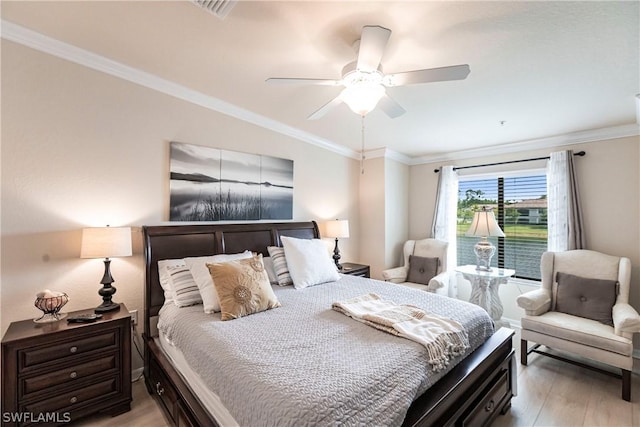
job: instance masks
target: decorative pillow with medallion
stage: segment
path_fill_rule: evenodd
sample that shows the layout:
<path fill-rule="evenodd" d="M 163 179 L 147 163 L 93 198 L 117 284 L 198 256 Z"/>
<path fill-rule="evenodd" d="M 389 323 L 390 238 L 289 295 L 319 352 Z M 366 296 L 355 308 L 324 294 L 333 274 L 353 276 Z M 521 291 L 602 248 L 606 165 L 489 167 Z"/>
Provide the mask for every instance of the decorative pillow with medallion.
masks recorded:
<path fill-rule="evenodd" d="M 430 280 L 437 275 L 439 263 L 439 258 L 430 258 L 411 255 L 409 257 L 409 272 L 406 280 L 409 282 L 428 285 Z"/>
<path fill-rule="evenodd" d="M 281 306 L 271 287 L 263 262 L 262 255 L 258 254 L 251 258 L 237 260 L 221 263 L 207 264 L 219 299 L 221 310 L 221 320 L 231 320 Z"/>

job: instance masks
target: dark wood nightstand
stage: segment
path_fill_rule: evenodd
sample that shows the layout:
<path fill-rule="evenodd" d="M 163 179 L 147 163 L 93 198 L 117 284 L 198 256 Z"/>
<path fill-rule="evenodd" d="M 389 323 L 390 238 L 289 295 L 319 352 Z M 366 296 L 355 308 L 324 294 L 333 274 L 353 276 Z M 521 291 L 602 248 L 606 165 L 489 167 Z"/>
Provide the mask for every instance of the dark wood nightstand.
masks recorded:
<path fill-rule="evenodd" d="M 132 400 L 131 387 L 131 319 L 125 305 L 121 304 L 119 311 L 104 313 L 103 318 L 93 323 L 68 323 L 65 319 L 49 323 L 36 323 L 31 320 L 12 322 L 2 340 L 2 425 L 18 426 L 36 424 L 47 417 L 48 425 L 59 425 L 99 411 L 115 415 L 128 411 Z M 69 317 L 81 314 L 92 314 L 93 309 L 68 313 Z M 22 419 L 7 421 L 6 414 Z"/>
<path fill-rule="evenodd" d="M 354 263 L 342 263 L 342 270 L 339 270 L 340 273 L 350 275 L 363 277 L 370 278 L 370 265 L 365 265 Z"/>

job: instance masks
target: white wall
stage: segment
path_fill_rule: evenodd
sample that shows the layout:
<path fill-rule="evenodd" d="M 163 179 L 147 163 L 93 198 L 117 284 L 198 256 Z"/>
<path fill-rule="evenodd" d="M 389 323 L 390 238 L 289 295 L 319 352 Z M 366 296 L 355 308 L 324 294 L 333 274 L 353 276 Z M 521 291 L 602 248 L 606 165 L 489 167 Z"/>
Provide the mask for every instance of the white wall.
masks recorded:
<path fill-rule="evenodd" d="M 382 279 L 382 270 L 398 266 L 401 258 L 400 252 L 402 244 L 407 240 L 409 225 L 409 205 L 408 201 L 409 173 L 409 166 L 405 165 L 394 160 L 382 157 L 378 157 L 365 160 L 364 168 L 365 172 L 360 177 L 360 208 L 361 232 L 360 250 L 361 262 L 370 265 L 372 278 Z"/>
<path fill-rule="evenodd" d="M 409 227 L 409 193 L 407 190 L 409 187 L 409 166 L 403 164 L 391 159 L 386 159 L 385 164 L 385 258 L 385 269 L 399 266 L 403 263 L 402 248 L 404 242 L 408 239 Z"/>
<path fill-rule="evenodd" d="M 583 208 L 587 248 L 614 255 L 629 257 L 632 263 L 632 288 L 630 298 L 631 304 L 640 311 L 640 186 L 639 182 L 640 156 L 640 137 L 629 137 L 611 140 L 599 141 L 552 149 L 538 150 L 500 156 L 486 157 L 448 163 L 460 166 L 489 163 L 510 160 L 547 156 L 550 152 L 564 149 L 585 150 L 587 156 L 575 158 L 576 171 Z M 441 164 L 426 164 L 411 167 L 410 176 L 410 223 L 409 234 L 410 238 L 421 238 L 428 234 L 433 215 L 435 197 L 437 185 L 437 175 L 432 171 Z M 520 293 L 533 289 L 527 285 L 502 285 L 500 292 L 505 308 L 504 316 L 511 319 L 519 320 L 523 312 L 516 306 L 515 299 Z M 460 298 L 468 298 L 469 288 L 467 281 L 462 281 L 459 286 Z M 531 163 L 521 163 L 518 167 L 532 167 Z M 485 170 L 475 169 L 480 172 Z"/>
<path fill-rule="evenodd" d="M 385 224 L 385 158 L 366 159 L 364 163 L 364 173 L 360 177 L 360 192 L 359 196 L 360 210 L 360 262 L 370 265 L 371 277 L 376 278 L 380 277 L 385 264 L 385 237 L 386 233 Z"/>
<path fill-rule="evenodd" d="M 169 141 L 175 141 L 294 159 L 294 220 L 350 219 L 352 237 L 340 242 L 344 260 L 359 260 L 359 221 L 358 202 L 359 162 L 348 158 L 80 66 L 3 40 L 2 45 L 2 119 L 1 200 L 2 252 L 0 286 L 2 335 L 11 321 L 33 318 L 41 313 L 33 306 L 36 292 L 46 288 L 67 292 L 71 298 L 64 311 L 95 307 L 102 301 L 97 293 L 104 268 L 102 260 L 79 259 L 81 228 L 87 226 L 134 226 L 134 257 L 113 259 L 111 268 L 117 290 L 113 300 L 125 303 L 130 310 L 137 309 L 141 319 L 143 308 L 143 267 L 140 226 L 161 224 L 168 220 L 169 186 Z"/>

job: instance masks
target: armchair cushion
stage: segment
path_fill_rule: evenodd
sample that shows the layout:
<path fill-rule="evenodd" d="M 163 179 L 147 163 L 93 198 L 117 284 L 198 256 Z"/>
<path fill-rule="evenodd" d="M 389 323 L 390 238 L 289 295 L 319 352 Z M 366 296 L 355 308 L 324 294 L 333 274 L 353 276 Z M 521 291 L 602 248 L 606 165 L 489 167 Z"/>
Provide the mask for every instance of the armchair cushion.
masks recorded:
<path fill-rule="evenodd" d="M 558 271 L 556 275 L 557 285 L 556 311 L 565 313 L 589 319 L 595 320 L 606 325 L 613 326 L 612 313 L 612 309 L 616 300 L 616 293 L 617 281 L 600 279 L 586 278 Z"/>
<path fill-rule="evenodd" d="M 428 285 L 432 278 L 436 277 L 439 263 L 439 258 L 432 258 L 410 255 L 409 260 L 409 269 L 407 281 L 420 284 Z"/>
<path fill-rule="evenodd" d="M 537 316 L 547 312 L 550 308 L 551 304 L 551 296 L 549 290 L 543 288 L 525 293 L 517 297 L 517 304 L 524 309 L 527 315 L 532 316 Z"/>
<path fill-rule="evenodd" d="M 525 316 L 521 320 L 523 330 L 535 332 L 542 335 L 555 337 L 568 343 L 572 343 L 584 346 L 584 352 L 578 353 L 588 357 L 588 347 L 596 348 L 626 356 L 632 356 L 633 349 L 632 340 L 616 335 L 613 328 L 593 320 L 553 311 L 549 311 L 542 316 Z"/>

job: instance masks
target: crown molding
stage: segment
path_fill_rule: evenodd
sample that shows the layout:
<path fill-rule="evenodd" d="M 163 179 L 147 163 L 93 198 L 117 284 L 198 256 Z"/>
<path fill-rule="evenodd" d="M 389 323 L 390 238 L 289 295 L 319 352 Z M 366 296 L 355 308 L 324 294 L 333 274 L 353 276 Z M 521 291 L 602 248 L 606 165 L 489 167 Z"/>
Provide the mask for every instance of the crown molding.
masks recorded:
<path fill-rule="evenodd" d="M 410 165 L 416 165 L 425 164 L 499 155 L 548 148 L 552 148 L 571 145 L 640 135 L 640 126 L 637 124 L 629 124 L 604 128 L 582 131 L 561 135 L 537 139 L 523 141 L 476 149 L 447 153 L 442 155 L 430 156 L 424 156 L 411 158 Z"/>
<path fill-rule="evenodd" d="M 194 104 L 238 119 L 325 149 L 350 158 L 360 159 L 360 153 L 328 140 L 242 108 L 217 98 L 118 62 L 39 33 L 8 21 L 2 20 L 0 25 L 2 38 L 104 73 Z"/>
<path fill-rule="evenodd" d="M 365 150 L 365 158 L 370 159 L 375 158 L 379 158 L 383 157 L 405 164 L 410 165 L 412 160 L 411 157 L 405 155 L 385 147 L 376 149 Z"/>

